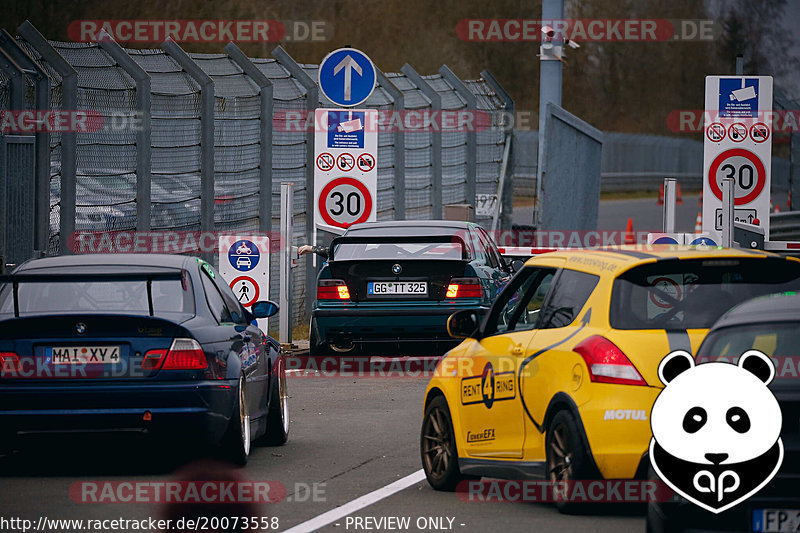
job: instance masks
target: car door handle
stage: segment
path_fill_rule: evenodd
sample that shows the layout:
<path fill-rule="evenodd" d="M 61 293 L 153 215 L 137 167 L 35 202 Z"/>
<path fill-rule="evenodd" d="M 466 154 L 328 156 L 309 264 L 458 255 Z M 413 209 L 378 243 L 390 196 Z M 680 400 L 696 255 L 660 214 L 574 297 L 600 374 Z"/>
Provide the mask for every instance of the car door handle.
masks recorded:
<path fill-rule="evenodd" d="M 521 343 L 513 346 L 511 350 L 511 353 L 515 355 L 522 355 L 524 351 L 523 346 Z"/>

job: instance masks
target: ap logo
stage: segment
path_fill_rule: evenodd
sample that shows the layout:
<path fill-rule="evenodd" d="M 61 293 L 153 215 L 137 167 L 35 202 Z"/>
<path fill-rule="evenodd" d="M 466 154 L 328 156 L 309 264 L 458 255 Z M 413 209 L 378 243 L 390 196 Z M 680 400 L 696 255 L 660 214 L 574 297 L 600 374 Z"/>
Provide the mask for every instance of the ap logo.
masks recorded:
<path fill-rule="evenodd" d="M 696 365 L 690 353 L 678 350 L 667 355 L 659 365 L 658 374 L 665 387 L 656 400 L 651 412 L 652 439 L 650 445 L 650 460 L 658 476 L 677 493 L 704 509 L 716 513 L 729 509 L 757 492 L 775 476 L 783 460 L 783 447 L 780 437 L 782 418 L 779 404 L 767 386 L 775 376 L 774 364 L 766 355 L 756 350 L 749 350 L 741 355 L 737 365 L 719 362 Z"/>

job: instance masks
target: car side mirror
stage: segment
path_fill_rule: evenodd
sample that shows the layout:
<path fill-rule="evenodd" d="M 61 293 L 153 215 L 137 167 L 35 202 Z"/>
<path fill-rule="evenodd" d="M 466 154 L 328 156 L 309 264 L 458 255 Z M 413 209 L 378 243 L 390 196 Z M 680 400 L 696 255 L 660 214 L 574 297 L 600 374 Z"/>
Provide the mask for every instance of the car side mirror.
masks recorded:
<path fill-rule="evenodd" d="M 478 338 L 478 333 L 479 319 L 476 311 L 470 309 L 466 309 L 455 312 L 448 318 L 447 325 L 448 334 L 454 338 Z"/>
<path fill-rule="evenodd" d="M 510 267 L 511 273 L 516 273 L 523 269 L 524 265 L 524 262 L 518 259 L 514 259 L 510 264 Z"/>
<path fill-rule="evenodd" d="M 267 318 L 272 316 L 279 312 L 279 306 L 275 303 L 271 301 L 268 300 L 264 301 L 258 301 L 251 305 L 251 311 L 252 315 L 256 318 Z"/>

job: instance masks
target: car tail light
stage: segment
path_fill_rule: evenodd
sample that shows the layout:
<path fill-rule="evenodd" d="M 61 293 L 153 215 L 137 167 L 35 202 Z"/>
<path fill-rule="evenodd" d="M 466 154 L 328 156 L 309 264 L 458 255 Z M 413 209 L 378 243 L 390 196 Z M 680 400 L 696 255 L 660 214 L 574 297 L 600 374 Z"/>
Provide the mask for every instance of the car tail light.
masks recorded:
<path fill-rule="evenodd" d="M 481 298 L 483 295 L 483 290 L 479 279 L 475 278 L 455 278 L 451 279 L 446 292 L 446 298 Z"/>
<path fill-rule="evenodd" d="M 12 352 L 0 352 L 0 374 L 11 373 L 15 373 L 19 372 L 20 368 L 20 363 L 19 358 L 17 354 Z"/>
<path fill-rule="evenodd" d="M 192 370 L 205 369 L 207 366 L 207 360 L 200 344 L 195 339 L 181 338 L 175 338 L 169 350 L 160 349 L 148 351 L 145 356 L 142 362 L 142 370 L 162 369 L 167 370 Z"/>
<path fill-rule="evenodd" d="M 589 370 L 590 378 L 592 382 L 637 385 L 646 385 L 646 383 L 636 368 L 624 353 L 614 344 L 603 336 L 595 335 L 584 340 L 576 346 L 573 350 L 582 356 Z"/>
<path fill-rule="evenodd" d="M 337 279 L 324 279 L 318 281 L 317 296 L 317 300 L 349 300 L 350 298 L 349 288 L 343 280 Z"/>

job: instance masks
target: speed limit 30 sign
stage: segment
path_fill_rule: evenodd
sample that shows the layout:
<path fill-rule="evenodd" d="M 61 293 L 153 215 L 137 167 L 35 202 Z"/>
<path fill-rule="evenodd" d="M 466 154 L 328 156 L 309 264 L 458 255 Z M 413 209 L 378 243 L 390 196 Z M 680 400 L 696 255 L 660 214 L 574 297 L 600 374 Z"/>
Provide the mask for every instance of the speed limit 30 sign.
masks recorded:
<path fill-rule="evenodd" d="M 315 114 L 315 155 L 318 159 L 324 155 L 326 164 L 316 166 L 314 177 L 315 205 L 315 223 L 317 227 L 347 228 L 354 224 L 376 220 L 378 126 L 378 111 L 373 109 L 316 109 Z"/>
<path fill-rule="evenodd" d="M 769 233 L 771 150 L 771 122 L 768 118 L 772 110 L 772 76 L 708 76 L 706 80 L 705 107 L 704 174 L 702 232 L 715 232 L 722 229 L 722 184 L 724 178 L 732 178 L 734 182 L 734 220 L 762 226 L 768 239 Z"/>

